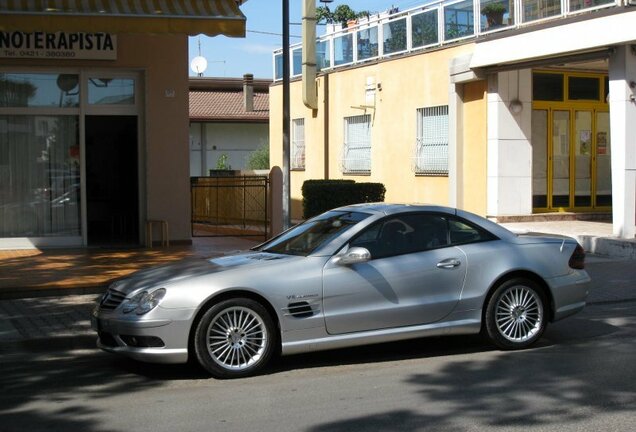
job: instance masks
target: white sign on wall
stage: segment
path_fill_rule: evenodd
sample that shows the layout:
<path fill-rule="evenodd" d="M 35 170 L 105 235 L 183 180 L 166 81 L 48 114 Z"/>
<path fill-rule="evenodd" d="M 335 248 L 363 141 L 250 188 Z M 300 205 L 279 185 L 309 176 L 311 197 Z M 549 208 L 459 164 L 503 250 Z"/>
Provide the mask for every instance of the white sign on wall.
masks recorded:
<path fill-rule="evenodd" d="M 117 60 L 117 36 L 109 33 L 59 32 L 52 33 L 44 32 L 38 32 L 2 31 L 0 35 L 0 58 L 63 59 L 106 60 Z"/>

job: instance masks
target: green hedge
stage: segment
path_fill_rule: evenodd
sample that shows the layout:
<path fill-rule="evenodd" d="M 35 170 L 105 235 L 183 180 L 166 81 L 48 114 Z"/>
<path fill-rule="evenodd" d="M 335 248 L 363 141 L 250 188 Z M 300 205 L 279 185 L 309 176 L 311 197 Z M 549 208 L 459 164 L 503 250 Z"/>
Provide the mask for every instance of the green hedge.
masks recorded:
<path fill-rule="evenodd" d="M 383 184 L 379 183 L 357 183 L 353 180 L 308 180 L 303 183 L 302 189 L 303 201 L 303 211 L 305 220 L 309 218 L 334 208 L 351 204 L 370 202 L 383 202 L 386 190 Z"/>

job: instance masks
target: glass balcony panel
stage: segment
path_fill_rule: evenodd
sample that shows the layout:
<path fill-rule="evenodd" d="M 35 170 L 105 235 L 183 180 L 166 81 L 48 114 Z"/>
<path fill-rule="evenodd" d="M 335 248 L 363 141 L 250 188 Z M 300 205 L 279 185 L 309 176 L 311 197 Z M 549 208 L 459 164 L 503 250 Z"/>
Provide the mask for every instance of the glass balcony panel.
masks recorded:
<path fill-rule="evenodd" d="M 445 40 L 450 40 L 472 35 L 474 34 L 474 24 L 473 1 L 471 0 L 464 1 L 444 6 L 444 32 Z"/>
<path fill-rule="evenodd" d="M 508 26 L 514 25 L 514 0 L 482 0 L 480 3 L 480 28 L 482 32 L 489 31 Z"/>
<path fill-rule="evenodd" d="M 363 60 L 375 57 L 377 57 L 378 53 L 378 26 L 358 30 L 357 35 L 357 50 L 358 60 Z"/>
<path fill-rule="evenodd" d="M 283 59 L 282 54 L 275 54 L 274 57 L 274 75 L 276 80 L 280 80 L 283 79 L 283 64 L 282 66 Z"/>
<path fill-rule="evenodd" d="M 319 71 L 323 69 L 330 68 L 331 66 L 330 61 L 331 63 L 330 56 L 330 48 L 329 41 L 327 40 L 325 41 L 321 41 L 317 42 L 316 49 L 316 56 L 317 70 Z"/>
<path fill-rule="evenodd" d="M 436 44 L 439 42 L 438 26 L 438 13 L 437 9 L 428 11 L 412 16 L 412 44 L 413 48 L 423 47 L 427 45 Z"/>
<path fill-rule="evenodd" d="M 294 76 L 301 75 L 302 73 L 302 49 L 300 48 L 292 51 L 292 70 L 291 75 Z"/>
<path fill-rule="evenodd" d="M 600 6 L 609 4 L 613 4 L 616 2 L 613 0 L 570 0 L 569 5 L 570 3 L 570 11 L 576 11 L 590 8 L 594 8 Z"/>
<path fill-rule="evenodd" d="M 334 60 L 335 66 L 351 63 L 353 62 L 353 34 L 347 34 L 342 36 L 334 38 Z"/>
<path fill-rule="evenodd" d="M 404 18 L 383 24 L 383 51 L 385 55 L 397 52 L 405 51 L 407 48 L 406 18 Z"/>
<path fill-rule="evenodd" d="M 561 4 L 560 0 L 522 0 L 523 14 L 523 22 L 529 22 L 562 14 L 561 13 Z"/>

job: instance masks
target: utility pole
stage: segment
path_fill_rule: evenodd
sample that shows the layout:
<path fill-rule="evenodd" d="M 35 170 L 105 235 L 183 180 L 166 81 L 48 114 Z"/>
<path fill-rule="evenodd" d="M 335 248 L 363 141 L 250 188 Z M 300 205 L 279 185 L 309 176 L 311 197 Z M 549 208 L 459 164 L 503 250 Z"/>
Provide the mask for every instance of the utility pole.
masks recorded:
<path fill-rule="evenodd" d="M 282 63 L 283 69 L 283 157 L 283 183 L 282 198 L 283 228 L 285 230 L 291 227 L 291 217 L 290 213 L 291 207 L 290 184 L 290 66 L 289 25 L 289 0 L 282 0 L 283 14 L 283 27 L 282 31 L 283 37 L 283 59 Z"/>

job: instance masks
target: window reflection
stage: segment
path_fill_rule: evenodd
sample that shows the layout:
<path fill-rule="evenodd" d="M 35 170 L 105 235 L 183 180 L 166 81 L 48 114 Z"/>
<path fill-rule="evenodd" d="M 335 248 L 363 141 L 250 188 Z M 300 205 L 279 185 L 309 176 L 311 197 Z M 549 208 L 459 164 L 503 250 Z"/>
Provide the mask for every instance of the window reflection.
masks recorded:
<path fill-rule="evenodd" d="M 80 202 L 78 116 L 2 115 L 0 119 L 0 237 L 36 237 L 80 235 Z"/>
<path fill-rule="evenodd" d="M 0 73 L 0 107 L 79 107 L 79 77 L 75 74 L 13 73 Z"/>
<path fill-rule="evenodd" d="M 330 47 L 328 39 L 327 41 L 321 41 L 317 42 L 316 49 L 316 56 L 317 70 L 319 71 L 323 69 L 331 67 L 330 60 Z"/>
<path fill-rule="evenodd" d="M 413 48 L 415 48 L 438 43 L 439 39 L 438 34 L 438 14 L 436 9 L 412 16 L 412 42 Z"/>
<path fill-rule="evenodd" d="M 274 56 L 274 74 L 276 79 L 282 79 L 283 77 L 283 67 L 282 62 L 283 64 L 283 58 L 282 54 L 278 54 Z"/>
<path fill-rule="evenodd" d="M 523 22 L 535 21 L 544 18 L 555 16 L 561 14 L 561 4 L 560 0 L 522 0 L 523 16 Z"/>
<path fill-rule="evenodd" d="M 473 0 L 468 0 L 444 6 L 444 17 L 445 39 L 447 40 L 454 39 L 475 34 L 474 33 L 473 8 Z"/>
<path fill-rule="evenodd" d="M 302 49 L 299 48 L 292 51 L 292 70 L 291 75 L 293 76 L 300 75 L 302 72 Z"/>
<path fill-rule="evenodd" d="M 384 54 L 389 54 L 406 50 L 407 49 L 406 32 L 406 18 L 383 24 L 384 44 L 383 46 Z"/>
<path fill-rule="evenodd" d="M 348 34 L 334 39 L 334 61 L 335 65 L 340 65 L 354 62 L 353 61 L 353 43 L 352 34 Z"/>
<path fill-rule="evenodd" d="M 358 60 L 363 60 L 375 57 L 378 55 L 378 26 L 368 28 L 359 30 L 357 33 L 357 50 Z"/>
<path fill-rule="evenodd" d="M 88 81 L 88 98 L 89 104 L 100 105 L 134 105 L 135 101 L 134 95 L 135 89 L 135 83 L 133 78 L 105 78 L 91 77 Z"/>

